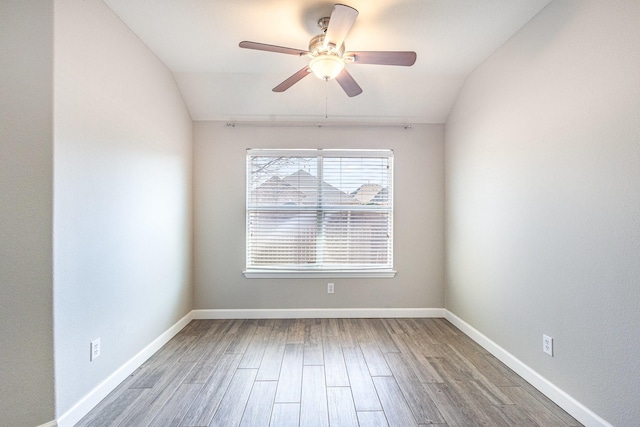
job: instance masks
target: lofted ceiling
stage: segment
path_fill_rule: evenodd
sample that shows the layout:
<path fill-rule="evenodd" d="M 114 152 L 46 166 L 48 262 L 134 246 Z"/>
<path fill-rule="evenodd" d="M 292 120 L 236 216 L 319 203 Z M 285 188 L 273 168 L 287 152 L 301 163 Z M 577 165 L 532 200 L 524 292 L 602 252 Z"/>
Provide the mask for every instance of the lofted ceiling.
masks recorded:
<path fill-rule="evenodd" d="M 350 0 L 346 3 L 360 13 L 345 42 L 346 50 L 404 50 L 417 52 L 417 61 L 412 67 L 348 64 L 347 68 L 363 90 L 362 94 L 350 99 L 335 81 L 325 82 L 313 76 L 305 78 L 283 93 L 274 93 L 271 89 L 307 64 L 308 58 L 238 48 L 239 42 L 246 40 L 306 50 L 311 37 L 320 33 L 316 23 L 321 17 L 330 16 L 334 2 L 317 0 L 103 0 L 120 18 L 173 72 L 193 120 L 316 120 L 325 118 L 325 113 L 333 120 L 394 121 L 417 123 L 444 123 L 468 74 L 472 71 L 551 1 L 549 0 Z"/>

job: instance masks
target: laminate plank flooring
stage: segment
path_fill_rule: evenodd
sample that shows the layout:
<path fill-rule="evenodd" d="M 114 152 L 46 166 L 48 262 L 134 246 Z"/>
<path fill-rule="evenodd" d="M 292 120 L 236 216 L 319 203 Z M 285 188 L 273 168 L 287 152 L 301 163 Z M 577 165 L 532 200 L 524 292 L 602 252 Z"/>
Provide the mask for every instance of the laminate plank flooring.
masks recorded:
<path fill-rule="evenodd" d="M 253 385 L 250 396 L 245 409 L 243 415 L 240 425 L 242 427 L 268 427 L 270 422 L 272 410 L 273 409 L 277 383 L 276 381 L 256 381 Z"/>
<path fill-rule="evenodd" d="M 308 365 L 303 368 L 302 394 L 301 399 L 300 420 L 300 424 L 305 426 L 320 427 L 329 427 L 328 416 L 327 393 L 326 388 L 324 367 L 317 365 Z"/>
<path fill-rule="evenodd" d="M 361 411 L 357 413 L 359 427 L 389 427 L 386 417 L 383 411 Z"/>
<path fill-rule="evenodd" d="M 444 319 L 420 319 L 308 319 L 194 320 L 122 383 L 79 422 L 76 427 L 203 426 L 283 427 L 312 426 L 344 427 L 395 426 L 467 427 L 480 426 L 573 427 L 582 425 Z"/>
<path fill-rule="evenodd" d="M 282 365 L 284 369 L 281 368 L 278 383 L 275 402 L 280 403 L 300 403 L 302 382 L 303 364 L 303 349 L 302 344 L 286 344 L 284 352 Z"/>
<path fill-rule="evenodd" d="M 324 362 L 326 378 L 326 387 L 347 387 L 350 385 L 345 363 L 339 338 L 336 336 L 326 336 L 323 341 L 324 351 Z"/>
<path fill-rule="evenodd" d="M 403 397 L 402 392 L 393 377 L 374 377 L 373 380 L 381 401 L 385 415 L 390 427 L 413 427 L 418 425 L 406 401 Z"/>
<path fill-rule="evenodd" d="M 296 403 L 275 403 L 272 411 L 270 423 L 270 427 L 296 427 L 300 425 L 299 421 L 300 405 Z"/>
<path fill-rule="evenodd" d="M 212 421 L 209 425 L 222 427 L 233 426 L 239 426 L 246 406 L 254 384 L 257 371 L 256 369 L 248 369 L 238 368 L 221 401 Z"/>
<path fill-rule="evenodd" d="M 373 382 L 373 380 L 369 373 L 365 360 L 359 347 L 347 348 L 343 349 L 344 356 L 350 381 L 351 389 L 357 411 L 373 411 L 382 409 Z"/>
<path fill-rule="evenodd" d="M 349 387 L 327 387 L 327 394 L 329 418 L 329 424 L 334 426 L 349 427 L 358 427 L 358 421 L 355 407 Z"/>

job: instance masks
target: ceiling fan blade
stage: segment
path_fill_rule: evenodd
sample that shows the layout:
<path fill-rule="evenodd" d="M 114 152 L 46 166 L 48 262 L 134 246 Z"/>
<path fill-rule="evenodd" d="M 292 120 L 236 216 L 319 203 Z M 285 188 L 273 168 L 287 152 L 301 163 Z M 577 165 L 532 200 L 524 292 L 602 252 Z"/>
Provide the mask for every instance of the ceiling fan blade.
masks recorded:
<path fill-rule="evenodd" d="M 324 47 L 327 47 L 330 42 L 338 48 L 342 45 L 346 37 L 354 23 L 357 17 L 359 12 L 355 9 L 345 5 L 340 4 L 336 4 L 330 17 L 324 41 Z"/>
<path fill-rule="evenodd" d="M 279 46 L 260 43 L 248 41 L 243 41 L 239 43 L 239 47 L 249 49 L 280 53 L 301 56 L 307 54 L 308 52 L 304 50 L 297 49 Z"/>
<path fill-rule="evenodd" d="M 272 91 L 277 92 L 283 92 L 292 86 L 303 78 L 310 74 L 311 70 L 308 66 L 306 66 L 285 80 L 277 86 L 272 89 Z"/>
<path fill-rule="evenodd" d="M 410 66 L 415 63 L 417 56 L 415 52 L 409 51 L 356 51 L 354 52 L 348 52 L 343 56 L 348 57 L 353 57 L 354 59 L 353 63 L 358 64 L 370 64 L 387 65 Z"/>
<path fill-rule="evenodd" d="M 345 68 L 339 75 L 335 78 L 347 95 L 350 97 L 356 96 L 362 93 L 362 89 L 351 75 Z"/>

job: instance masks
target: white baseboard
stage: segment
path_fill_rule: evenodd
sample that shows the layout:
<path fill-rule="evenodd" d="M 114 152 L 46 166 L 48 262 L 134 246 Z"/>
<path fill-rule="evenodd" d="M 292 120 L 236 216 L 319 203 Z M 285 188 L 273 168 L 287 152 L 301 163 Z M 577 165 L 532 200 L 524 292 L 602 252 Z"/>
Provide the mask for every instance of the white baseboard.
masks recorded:
<path fill-rule="evenodd" d="M 72 427 L 123 381 L 146 361 L 150 357 L 187 325 L 193 318 L 193 311 L 191 311 L 118 369 L 89 393 L 68 411 L 57 419 L 57 427 Z M 55 423 L 50 427 L 56 427 Z M 48 427 L 50 423 L 45 425 Z"/>
<path fill-rule="evenodd" d="M 57 427 L 58 425 L 56 421 L 51 421 L 44 424 L 42 424 L 36 427 Z"/>
<path fill-rule="evenodd" d="M 445 318 L 481 346 L 506 365 L 563 409 L 581 423 L 587 427 L 613 427 L 612 425 L 590 410 L 571 396 L 545 378 L 463 320 L 448 310 L 445 310 Z"/>
<path fill-rule="evenodd" d="M 193 311 L 194 319 L 275 319 L 298 318 L 412 318 L 443 318 L 446 311 L 442 308 L 352 308 L 350 309 L 202 309 Z"/>

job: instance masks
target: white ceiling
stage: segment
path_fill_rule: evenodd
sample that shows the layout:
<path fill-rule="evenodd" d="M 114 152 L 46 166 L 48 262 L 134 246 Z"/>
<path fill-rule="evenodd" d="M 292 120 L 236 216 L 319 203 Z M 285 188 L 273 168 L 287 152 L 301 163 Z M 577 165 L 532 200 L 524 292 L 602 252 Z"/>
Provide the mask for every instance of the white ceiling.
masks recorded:
<path fill-rule="evenodd" d="M 326 83 L 312 76 L 307 77 L 283 93 L 275 93 L 270 90 L 305 65 L 305 58 L 238 48 L 238 42 L 246 40 L 307 50 L 310 38 L 320 32 L 316 25 L 318 19 L 331 13 L 334 2 L 314 0 L 103 0 L 157 55 L 173 71 L 193 120 L 316 120 L 325 117 L 325 108 L 330 119 L 367 121 L 374 120 L 420 123 L 444 123 L 467 75 L 551 1 L 545 0 L 349 0 L 347 4 L 361 12 L 345 42 L 347 50 L 412 50 L 417 52 L 417 62 L 411 67 L 352 64 L 346 66 L 364 91 L 361 95 L 349 99 L 335 81 Z"/>

